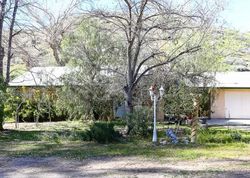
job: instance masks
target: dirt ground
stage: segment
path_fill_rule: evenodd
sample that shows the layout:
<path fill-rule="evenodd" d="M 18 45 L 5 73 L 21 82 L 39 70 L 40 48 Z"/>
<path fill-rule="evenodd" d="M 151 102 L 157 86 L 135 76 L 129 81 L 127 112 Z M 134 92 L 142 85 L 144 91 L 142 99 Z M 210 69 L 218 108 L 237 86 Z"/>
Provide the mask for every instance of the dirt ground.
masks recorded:
<path fill-rule="evenodd" d="M 250 178 L 250 158 L 243 158 L 228 160 L 220 160 L 212 159 L 189 161 L 155 160 L 138 157 L 106 157 L 94 158 L 78 161 L 80 160 L 68 160 L 54 157 L 42 158 L 21 157 L 21 158 L 2 158 L 0 160 L 0 177 L 7 178 L 56 178 L 79 177 L 134 177 L 132 178 L 141 177 L 160 177 L 202 177 L 241 178 Z"/>

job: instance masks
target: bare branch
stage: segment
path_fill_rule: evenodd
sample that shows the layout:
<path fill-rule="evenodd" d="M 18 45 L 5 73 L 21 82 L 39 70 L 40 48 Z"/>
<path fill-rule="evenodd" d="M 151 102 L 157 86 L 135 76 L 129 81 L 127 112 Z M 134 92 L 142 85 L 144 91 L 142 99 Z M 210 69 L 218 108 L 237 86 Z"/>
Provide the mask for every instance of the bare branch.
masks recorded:
<path fill-rule="evenodd" d="M 135 81 L 133 85 L 133 87 L 136 86 L 136 85 L 147 72 L 155 68 L 168 64 L 172 62 L 177 59 L 183 55 L 188 53 L 192 53 L 196 52 L 201 49 L 201 46 L 196 46 L 194 47 L 193 47 L 184 51 L 180 52 L 179 54 L 174 57 L 168 59 L 161 63 L 156 64 L 149 67 L 141 73 Z"/>

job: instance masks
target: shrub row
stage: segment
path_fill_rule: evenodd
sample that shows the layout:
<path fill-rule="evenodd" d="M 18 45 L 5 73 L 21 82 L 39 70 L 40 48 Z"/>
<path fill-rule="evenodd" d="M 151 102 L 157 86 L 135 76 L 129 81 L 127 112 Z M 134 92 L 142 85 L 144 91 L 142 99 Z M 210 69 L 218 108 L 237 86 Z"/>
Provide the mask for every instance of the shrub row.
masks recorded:
<path fill-rule="evenodd" d="M 37 121 L 41 122 L 52 121 L 60 121 L 65 120 L 66 117 L 67 119 L 67 113 L 63 110 L 58 107 L 57 106 L 57 97 L 55 89 L 48 89 L 45 91 L 41 90 L 43 89 L 27 88 L 12 88 L 7 90 L 6 96 L 6 100 L 4 104 L 4 108 L 5 120 L 12 120 L 16 118 L 18 115 L 19 121 L 20 122 L 33 122 Z"/>
<path fill-rule="evenodd" d="M 201 129 L 199 132 L 198 137 L 197 139 L 198 143 L 204 144 L 205 143 L 224 143 L 241 142 L 250 143 L 250 132 L 242 131 L 226 130 L 208 129 Z"/>

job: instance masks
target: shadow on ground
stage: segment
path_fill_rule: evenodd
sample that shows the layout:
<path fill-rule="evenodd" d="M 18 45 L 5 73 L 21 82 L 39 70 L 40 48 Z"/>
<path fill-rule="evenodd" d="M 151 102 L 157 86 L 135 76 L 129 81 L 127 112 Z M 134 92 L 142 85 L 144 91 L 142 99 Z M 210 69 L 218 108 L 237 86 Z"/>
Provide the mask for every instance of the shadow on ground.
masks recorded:
<path fill-rule="evenodd" d="M 246 178 L 250 177 L 250 171 L 246 169 L 244 170 L 219 170 L 217 165 L 229 160 L 216 161 L 216 164 L 209 165 L 207 160 L 203 166 L 201 161 L 196 163 L 192 162 L 189 165 L 184 165 L 188 162 L 163 162 L 158 162 L 154 160 L 144 160 L 139 158 L 127 157 L 104 157 L 82 160 L 83 161 L 71 160 L 64 160 L 66 159 L 52 157 L 48 158 L 35 158 L 23 157 L 21 158 L 5 158 L 7 159 L 0 158 L 0 177 L 71 177 L 217 177 L 240 178 Z M 247 160 L 234 160 L 235 164 L 245 163 Z"/>

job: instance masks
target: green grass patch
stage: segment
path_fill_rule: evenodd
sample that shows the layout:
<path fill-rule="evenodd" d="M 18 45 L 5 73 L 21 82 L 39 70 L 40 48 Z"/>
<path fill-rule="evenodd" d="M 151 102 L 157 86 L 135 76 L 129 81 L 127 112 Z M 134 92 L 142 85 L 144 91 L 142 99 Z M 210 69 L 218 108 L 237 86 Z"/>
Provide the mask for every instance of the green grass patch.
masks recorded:
<path fill-rule="evenodd" d="M 162 146 L 156 146 L 151 143 L 151 137 L 145 139 L 137 137 L 119 140 L 120 142 L 104 144 L 99 144 L 95 142 L 83 141 L 84 134 L 91 124 L 87 122 L 86 123 L 76 122 L 67 122 L 57 123 L 53 125 L 45 124 L 40 124 L 35 131 L 34 128 L 30 128 L 15 130 L 10 130 L 0 133 L 0 156 L 12 156 L 16 157 L 23 156 L 54 156 L 71 159 L 83 159 L 91 157 L 108 156 L 137 156 L 160 159 L 171 158 L 177 160 L 183 160 L 203 158 L 231 158 L 246 157 L 250 155 L 250 144 L 246 141 L 245 143 L 243 140 L 249 137 L 249 132 L 245 131 L 230 130 L 221 128 L 209 129 L 209 131 L 200 130 L 201 134 L 197 139 L 201 142 L 198 144 L 180 144 L 174 145 L 170 144 Z M 159 138 L 164 138 L 165 127 L 159 133 Z M 232 136 L 232 133 L 241 133 L 241 138 L 239 141 L 237 135 Z M 229 135 L 235 138 L 229 141 L 223 141 L 224 138 L 228 139 Z M 115 126 L 120 129 L 124 126 L 123 124 Z M 218 136 L 220 136 L 217 140 L 213 140 Z M 189 132 L 188 127 L 185 132 Z"/>
<path fill-rule="evenodd" d="M 110 156 L 139 156 L 149 158 L 163 159 L 168 158 L 172 158 L 178 160 L 183 160 L 203 158 L 236 158 L 240 157 L 249 156 L 250 152 L 250 145 L 242 143 L 240 144 L 225 144 L 209 145 L 211 144 L 203 145 L 192 145 L 188 146 L 180 145 L 155 146 L 150 143 L 146 142 L 134 143 L 136 142 L 114 143 L 104 145 L 92 142 L 87 142 L 71 141 L 63 142 L 59 144 L 41 141 L 35 142 L 22 142 L 15 142 L 1 143 L 0 150 L 0 156 L 15 156 L 13 157 L 22 156 L 54 156 L 71 159 L 83 159 L 91 157 Z"/>

